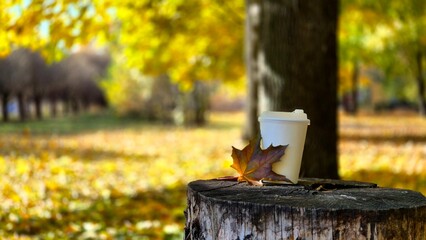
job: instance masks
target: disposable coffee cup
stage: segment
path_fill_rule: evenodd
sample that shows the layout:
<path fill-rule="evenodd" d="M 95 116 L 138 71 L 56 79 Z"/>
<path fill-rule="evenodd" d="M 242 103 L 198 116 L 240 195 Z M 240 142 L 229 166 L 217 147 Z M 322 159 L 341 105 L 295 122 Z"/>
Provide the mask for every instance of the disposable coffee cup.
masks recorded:
<path fill-rule="evenodd" d="M 264 150 L 271 145 L 275 146 L 282 145 L 288 145 L 282 158 L 277 162 L 272 165 L 272 170 L 277 173 L 285 176 L 294 183 L 298 182 L 299 175 L 308 125 L 310 125 L 310 121 L 302 109 L 297 109 L 292 112 L 278 112 L 270 111 L 264 112 L 259 116 L 260 128 L 262 140 L 261 146 Z"/>

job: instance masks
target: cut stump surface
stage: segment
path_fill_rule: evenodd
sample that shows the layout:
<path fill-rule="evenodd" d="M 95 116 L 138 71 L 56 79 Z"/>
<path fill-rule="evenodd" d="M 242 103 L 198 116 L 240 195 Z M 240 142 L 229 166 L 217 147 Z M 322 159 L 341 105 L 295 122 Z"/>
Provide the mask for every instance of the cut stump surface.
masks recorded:
<path fill-rule="evenodd" d="M 410 239 L 426 240 L 426 198 L 420 193 L 408 190 L 385 188 L 379 188 L 374 184 L 368 183 L 318 179 L 301 179 L 297 185 L 285 185 L 257 187 L 231 181 L 203 180 L 191 182 L 188 186 L 188 206 L 186 210 L 186 216 L 185 239 L 230 239 L 234 240 L 265 239 Z"/>

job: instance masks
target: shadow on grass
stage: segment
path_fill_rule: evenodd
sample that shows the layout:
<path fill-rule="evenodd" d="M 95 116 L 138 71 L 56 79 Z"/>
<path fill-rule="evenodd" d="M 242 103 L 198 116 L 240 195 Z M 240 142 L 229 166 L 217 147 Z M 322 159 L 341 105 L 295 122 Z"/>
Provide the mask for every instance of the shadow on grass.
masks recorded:
<path fill-rule="evenodd" d="M 24 137 L 20 139 L 11 139 L 0 137 L 0 155 L 5 156 L 18 152 L 22 156 L 33 156 L 39 159 L 42 159 L 46 157 L 46 153 L 53 154 L 57 157 L 66 156 L 72 156 L 75 160 L 92 162 L 97 161 L 113 159 L 119 160 L 120 159 L 136 159 L 139 161 L 143 161 L 156 158 L 156 155 L 150 154 L 127 153 L 123 151 L 117 151 L 94 148 L 83 144 L 76 146 L 71 146 L 56 144 L 52 147 L 47 140 L 37 141 L 38 140 L 23 141 Z"/>
<path fill-rule="evenodd" d="M 68 135 L 106 130 L 115 131 L 113 130 L 134 129 L 138 129 L 148 125 L 152 126 L 173 127 L 178 127 L 172 123 L 167 123 L 152 121 L 139 117 L 120 117 L 115 115 L 111 112 L 101 112 L 103 113 L 91 114 L 84 114 L 76 116 L 72 116 L 57 118 L 53 118 L 41 120 L 29 120 L 25 122 L 21 122 L 17 121 L 13 122 L 0 122 L 0 134 L 15 134 L 30 133 L 36 135 Z M 239 118 L 230 114 L 227 118 L 219 119 L 215 119 L 202 126 L 183 126 L 187 128 L 203 128 L 217 130 L 224 130 L 237 127 L 241 127 L 238 121 L 229 118 Z"/>
<path fill-rule="evenodd" d="M 127 195 L 113 191 L 111 195 L 107 198 L 93 199 L 68 199 L 64 196 L 69 196 L 69 192 L 61 193 L 65 202 L 71 202 L 74 204 L 63 205 L 59 208 L 53 209 L 49 216 L 44 218 L 37 217 L 21 218 L 17 220 L 11 221 L 10 213 L 2 213 L 1 216 L 3 224 L 0 227 L 0 231 L 7 236 L 24 236 L 41 239 L 162 239 L 182 239 L 183 235 L 184 217 L 183 211 L 186 206 L 186 191 L 185 186 L 181 185 L 176 187 L 162 190 L 150 190 L 131 195 Z M 72 205 L 81 206 L 78 208 L 70 209 Z"/>
<path fill-rule="evenodd" d="M 340 135 L 339 140 L 344 141 L 368 141 L 372 143 L 390 142 L 397 143 L 416 142 L 423 143 L 421 142 L 426 142 L 426 136 L 409 134 L 399 135 L 390 136 L 380 135 L 370 135 L 366 136 L 358 135 L 346 135 L 342 134 L 344 135 Z"/>
<path fill-rule="evenodd" d="M 137 128 L 146 125 L 147 121 L 139 118 L 123 117 L 119 117 L 110 112 L 102 112 L 104 113 L 90 114 L 84 114 L 77 116 L 73 116 L 41 120 L 29 120 L 25 122 L 14 122 L 0 123 L 0 134 L 8 134 L 22 133 L 27 131 L 32 134 L 39 135 L 53 134 L 62 135 L 73 134 L 103 130 L 116 130 L 128 128 Z"/>
<path fill-rule="evenodd" d="M 354 180 L 359 181 L 376 183 L 380 187 L 400 188 L 412 190 L 420 192 L 426 196 L 426 175 L 416 174 L 396 173 L 384 170 L 376 171 L 370 171 L 362 170 L 354 172 L 342 177 L 347 180 Z"/>

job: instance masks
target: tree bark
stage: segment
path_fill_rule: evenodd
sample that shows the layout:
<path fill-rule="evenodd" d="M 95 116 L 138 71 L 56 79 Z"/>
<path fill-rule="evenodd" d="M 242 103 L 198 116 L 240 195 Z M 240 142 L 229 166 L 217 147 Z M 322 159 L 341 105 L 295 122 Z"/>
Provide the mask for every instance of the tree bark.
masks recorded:
<path fill-rule="evenodd" d="M 3 93 L 2 96 L 2 112 L 3 120 L 4 122 L 8 122 L 9 120 L 9 114 L 7 106 L 8 106 L 9 94 L 10 93 Z"/>
<path fill-rule="evenodd" d="M 206 116 L 209 106 L 209 101 L 208 103 L 209 95 L 209 91 L 208 87 L 205 83 L 198 81 L 194 82 L 194 87 L 192 91 L 191 96 L 193 103 L 193 109 L 191 109 L 194 113 L 194 124 L 198 126 L 202 126 L 206 124 L 207 120 L 206 121 Z"/>
<path fill-rule="evenodd" d="M 188 185 L 188 205 L 185 213 L 186 217 L 185 239 L 230 239 L 234 240 L 263 239 L 333 239 L 337 240 L 350 239 L 406 239 L 421 240 L 426 239 L 426 199 L 422 194 L 412 191 L 399 189 L 377 188 L 373 184 L 330 180 L 306 179 L 299 185 L 289 185 L 256 187 L 241 183 L 214 180 L 193 182 Z"/>
<path fill-rule="evenodd" d="M 359 75 L 360 69 L 358 60 L 354 60 L 353 63 L 353 67 L 351 79 L 351 87 L 343 96 L 342 102 L 344 111 L 349 114 L 354 115 L 357 113 L 358 109 L 358 91 L 359 79 Z"/>
<path fill-rule="evenodd" d="M 70 105 L 72 114 L 77 115 L 80 113 L 80 107 L 79 100 L 75 97 L 71 97 L 70 100 Z"/>
<path fill-rule="evenodd" d="M 50 101 L 49 100 L 50 104 L 50 116 L 54 118 L 57 117 L 57 101 L 56 97 L 52 97 L 49 99 Z"/>
<path fill-rule="evenodd" d="M 247 87 L 246 115 L 246 123 L 242 138 L 246 140 L 254 139 L 260 132 L 257 118 L 259 114 L 258 105 L 258 101 L 259 69 L 257 64 L 259 52 L 259 43 L 261 5 L 261 1 L 257 0 L 246 0 L 246 12 L 245 37 L 245 53 L 246 57 Z"/>
<path fill-rule="evenodd" d="M 42 115 L 42 97 L 39 95 L 35 95 L 34 98 L 35 110 L 36 114 L 36 118 L 40 120 L 43 118 Z"/>
<path fill-rule="evenodd" d="M 301 175 L 309 177 L 338 178 L 337 153 L 337 44 L 336 36 L 338 4 L 337 0 L 306 1 L 298 0 L 289 1 L 265 0 L 260 2 L 259 44 L 256 56 L 252 60 L 257 64 L 247 66 L 254 72 L 258 70 L 259 84 L 259 112 L 268 110 L 279 111 L 292 111 L 297 108 L 304 109 L 311 121 L 311 125 L 308 130 L 301 171 Z M 248 76 L 251 85 L 258 75 L 252 74 L 256 77 Z M 253 113 L 247 117 L 253 118 Z M 249 121 L 257 121 L 257 119 L 252 119 Z"/>
<path fill-rule="evenodd" d="M 63 115 L 68 116 L 66 115 L 71 115 L 72 113 L 71 105 L 72 99 L 70 95 L 64 91 L 60 94 L 62 94 L 60 98 L 62 102 L 63 106 Z"/>
<path fill-rule="evenodd" d="M 354 115 L 357 113 L 358 109 L 358 94 L 359 76 L 359 70 L 360 72 L 359 62 L 357 61 L 355 61 L 353 65 L 352 80 L 352 87 L 351 91 L 352 105 L 350 109 L 350 114 Z"/>
<path fill-rule="evenodd" d="M 23 121 L 27 120 L 27 108 L 25 99 L 25 95 L 21 92 L 17 94 L 18 103 L 19 113 L 19 118 L 22 122 Z"/>
<path fill-rule="evenodd" d="M 420 115 L 425 116 L 426 116 L 426 107 L 425 90 L 425 86 L 423 74 L 422 58 L 423 58 L 422 52 L 419 50 L 416 55 L 417 76 L 416 79 L 417 79 L 418 95 L 419 107 L 419 111 Z"/>

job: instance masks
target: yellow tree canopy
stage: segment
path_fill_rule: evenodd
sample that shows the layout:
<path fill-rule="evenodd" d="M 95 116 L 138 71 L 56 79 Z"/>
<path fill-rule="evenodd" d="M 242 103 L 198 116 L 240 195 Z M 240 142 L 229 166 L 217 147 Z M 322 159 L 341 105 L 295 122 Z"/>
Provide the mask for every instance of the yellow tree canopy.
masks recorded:
<path fill-rule="evenodd" d="M 116 7 L 121 30 L 119 40 L 120 45 L 124 47 L 128 62 L 133 67 L 137 67 L 144 73 L 152 75 L 167 73 L 176 81 L 185 85 L 188 81 L 212 79 L 237 80 L 243 76 L 243 40 L 244 18 L 243 1 L 182 0 L 166 1 L 141 1 L 123 0 Z"/>
<path fill-rule="evenodd" d="M 86 45 L 96 40 L 105 38 L 108 33 L 108 27 L 111 23 L 111 17 L 108 13 L 108 4 L 102 1 L 58 0 L 26 0 L 22 1 L 14 0 L 5 0 L 0 3 L 1 10 L 0 19 L 2 23 L 0 29 L 0 55 L 6 55 L 13 49 L 19 47 L 24 47 L 40 51 L 50 61 L 60 59 L 64 53 L 77 46 L 82 45 Z"/>
<path fill-rule="evenodd" d="M 426 1 L 422 0 L 400 0 L 396 1 L 384 0 L 377 0 L 373 1 L 365 0 L 342 0 L 339 29 L 339 50 L 340 86 L 341 90 L 346 90 L 350 87 L 351 73 L 353 69 L 353 62 L 359 62 L 363 65 L 377 68 L 384 72 L 385 78 L 384 87 L 389 84 L 389 89 L 396 88 L 398 93 L 403 90 L 400 86 L 394 87 L 390 87 L 398 80 L 394 77 L 401 79 L 413 79 L 417 71 L 416 54 L 426 55 Z M 401 80 L 404 86 L 409 86 L 416 81 Z M 410 94 L 411 90 L 407 89 L 408 93 L 406 97 L 415 98 L 414 94 Z"/>
<path fill-rule="evenodd" d="M 72 49 L 77 46 L 109 41 L 116 51 L 124 53 L 126 66 L 139 69 L 143 74 L 150 75 L 168 74 L 177 82 L 186 85 L 195 80 L 219 79 L 233 81 L 239 80 L 244 76 L 243 57 L 244 1 L 182 0 L 94 0 L 90 1 L 72 0 L 7 0 L 0 3 L 2 11 L 0 18 L 2 25 L 0 31 L 0 54 L 4 55 L 17 46 L 39 50 L 50 60 L 56 60 L 61 58 L 61 54 Z"/>

